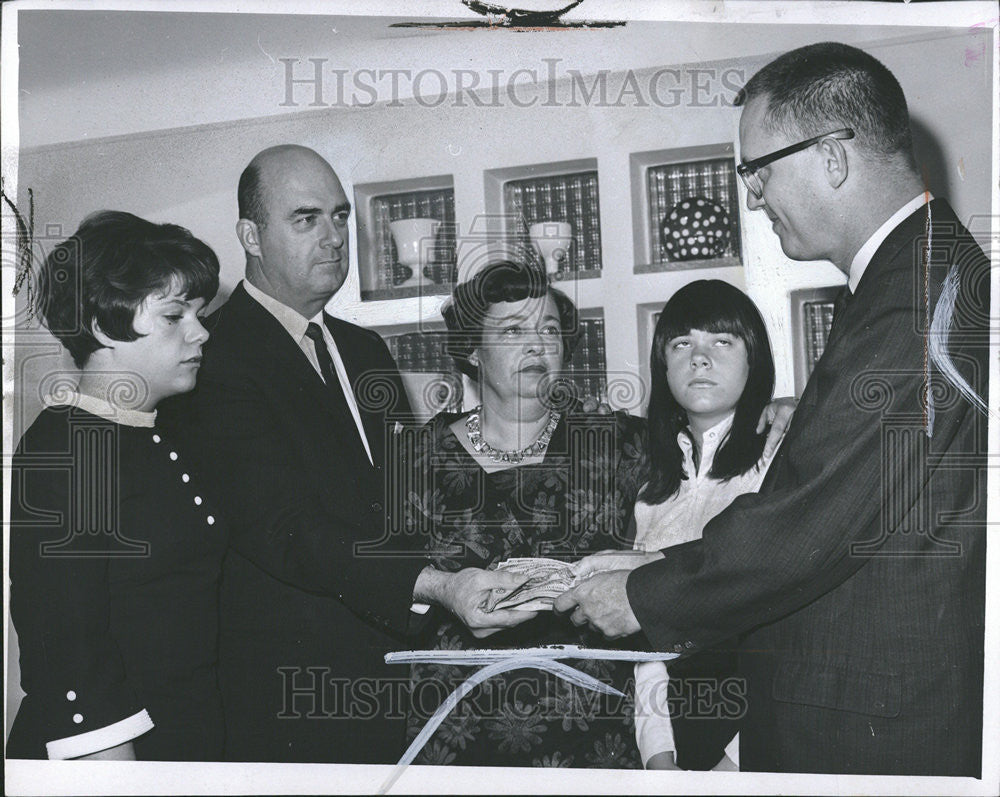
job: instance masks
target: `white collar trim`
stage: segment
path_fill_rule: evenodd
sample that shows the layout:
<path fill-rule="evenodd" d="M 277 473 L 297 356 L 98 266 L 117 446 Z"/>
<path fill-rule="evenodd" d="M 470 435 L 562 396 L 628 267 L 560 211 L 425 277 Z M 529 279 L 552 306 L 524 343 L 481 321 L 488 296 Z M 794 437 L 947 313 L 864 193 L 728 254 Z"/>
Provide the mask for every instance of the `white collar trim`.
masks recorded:
<path fill-rule="evenodd" d="M 155 425 L 156 411 L 144 411 L 119 407 L 101 399 L 72 390 L 68 390 L 45 396 L 43 400 L 46 406 L 72 406 L 95 415 L 125 426 L 150 428 Z"/>

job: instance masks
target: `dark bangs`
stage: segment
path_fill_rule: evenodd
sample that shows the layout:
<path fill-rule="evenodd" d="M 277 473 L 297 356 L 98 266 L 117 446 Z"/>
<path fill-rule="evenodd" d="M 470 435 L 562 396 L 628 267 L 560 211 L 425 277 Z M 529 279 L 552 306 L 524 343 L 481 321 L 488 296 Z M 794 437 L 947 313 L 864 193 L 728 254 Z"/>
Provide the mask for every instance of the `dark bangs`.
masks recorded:
<path fill-rule="evenodd" d="M 733 334 L 747 341 L 750 325 L 747 318 L 746 296 L 739 289 L 719 280 L 701 280 L 689 284 L 677 292 L 664 308 L 656 328 L 654 354 L 662 358 L 663 349 L 671 339 L 686 335 L 696 329 L 708 332 Z M 739 292 L 739 297 L 733 295 L 732 291 Z"/>
<path fill-rule="evenodd" d="M 686 475 L 683 470 L 683 456 L 677 441 L 677 434 L 687 428 L 687 414 L 672 395 L 666 375 L 666 347 L 670 340 L 688 334 L 695 329 L 713 333 L 726 333 L 739 337 L 745 344 L 749 369 L 746 385 L 736 406 L 732 425 L 726 441 L 717 450 L 710 474 L 714 479 L 725 480 L 744 473 L 756 465 L 762 454 L 766 434 L 757 434 L 755 430 L 760 414 L 772 397 L 775 378 L 774 363 L 764 321 L 751 299 L 737 287 L 720 280 L 699 280 L 682 287 L 664 306 L 654 332 L 650 361 L 651 386 L 648 412 L 647 483 L 640 495 L 641 500 L 653 504 L 660 503 L 675 494 Z"/>
<path fill-rule="evenodd" d="M 210 303 L 219 288 L 219 262 L 211 248 L 184 228 L 173 224 L 156 224 L 129 213 L 118 211 L 99 211 L 87 217 L 72 237 L 56 246 L 42 264 L 39 275 L 42 314 L 49 329 L 69 351 L 78 367 L 83 367 L 93 352 L 102 347 L 93 334 L 95 324 L 112 339 L 131 342 L 139 337 L 132 326 L 136 311 L 149 296 L 166 294 L 177 288 L 188 300 L 201 298 Z"/>
<path fill-rule="evenodd" d="M 103 330 L 112 338 L 125 341 L 138 339 L 133 327 L 135 314 L 141 304 L 151 296 L 164 296 L 176 290 L 184 295 L 186 300 L 203 299 L 207 303 L 213 299 L 219 287 L 219 265 L 213 250 L 183 228 L 173 224 L 149 225 L 132 236 L 112 237 L 96 243 L 107 250 L 100 259 L 108 269 L 106 279 L 93 282 L 94 291 L 86 298 L 93 300 L 93 314 Z"/>

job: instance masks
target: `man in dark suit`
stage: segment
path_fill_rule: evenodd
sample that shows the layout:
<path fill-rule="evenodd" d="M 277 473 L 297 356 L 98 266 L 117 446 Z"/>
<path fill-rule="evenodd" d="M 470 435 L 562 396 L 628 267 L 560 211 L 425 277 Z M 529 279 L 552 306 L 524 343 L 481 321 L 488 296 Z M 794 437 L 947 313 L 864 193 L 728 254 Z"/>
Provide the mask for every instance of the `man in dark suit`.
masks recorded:
<path fill-rule="evenodd" d="M 224 566 L 221 602 L 220 675 L 227 730 L 226 757 L 231 760 L 373 763 L 395 762 L 403 750 L 407 670 L 385 666 L 383 653 L 396 648 L 414 622 L 413 600 L 441 604 L 482 636 L 521 619 L 515 611 L 487 617 L 477 608 L 493 587 L 515 587 L 520 581 L 509 574 L 470 571 L 443 574 L 430 568 L 420 551 L 423 541 L 393 534 L 385 487 L 393 486 L 389 456 L 395 432 L 409 417 L 409 406 L 396 366 L 379 335 L 326 314 L 323 309 L 344 282 L 349 268 L 348 218 L 352 209 L 337 175 L 324 159 L 306 147 L 287 145 L 263 150 L 240 176 L 237 233 L 246 254 L 246 279 L 208 320 L 212 346 L 206 347 L 197 389 L 189 401 L 168 408 L 162 420 L 182 434 L 212 483 L 232 526 L 231 547 Z"/>
<path fill-rule="evenodd" d="M 753 77 L 742 93 L 740 173 L 748 189 L 748 208 L 765 211 L 786 255 L 797 260 L 829 259 L 849 276 L 825 351 L 810 378 L 791 426 L 759 493 L 742 496 L 704 528 L 704 539 L 665 550 L 639 569 L 598 574 L 560 599 L 555 606 L 615 637 L 641 630 L 656 648 L 686 655 L 739 633 L 740 689 L 746 691 L 740 735 L 740 768 L 759 771 L 979 776 L 981 763 L 985 556 L 985 396 L 989 308 L 988 260 L 946 203 L 926 194 L 913 160 L 906 102 L 898 82 L 880 62 L 858 49 L 833 43 L 812 45 L 784 54 Z"/>

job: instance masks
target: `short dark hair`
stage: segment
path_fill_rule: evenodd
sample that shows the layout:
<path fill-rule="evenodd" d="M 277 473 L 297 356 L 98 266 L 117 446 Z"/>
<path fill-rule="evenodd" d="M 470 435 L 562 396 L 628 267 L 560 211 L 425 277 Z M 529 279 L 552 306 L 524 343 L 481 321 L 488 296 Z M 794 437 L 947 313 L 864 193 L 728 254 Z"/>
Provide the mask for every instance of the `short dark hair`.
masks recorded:
<path fill-rule="evenodd" d="M 650 357 L 651 392 L 647 417 L 647 483 L 640 495 L 641 500 L 651 504 L 661 503 L 678 491 L 681 480 L 687 477 L 683 470 L 683 455 L 676 436 L 688 426 L 687 413 L 672 394 L 667 380 L 666 347 L 670 340 L 688 334 L 695 329 L 713 333 L 728 333 L 742 338 L 746 348 L 749 370 L 746 384 L 735 409 L 733 422 L 726 441 L 718 449 L 709 475 L 714 479 L 725 480 L 744 473 L 756 465 L 762 454 L 766 435 L 755 433 L 760 414 L 771 399 L 775 381 L 775 366 L 764 321 L 754 303 L 743 291 L 721 280 L 697 280 L 679 289 L 664 306 L 655 329 Z"/>
<path fill-rule="evenodd" d="M 733 100 L 739 107 L 760 96 L 768 102 L 764 121 L 771 129 L 805 137 L 823 134 L 837 128 L 849 127 L 855 131 L 855 143 L 870 154 L 881 159 L 902 154 L 913 165 L 912 140 L 907 105 L 901 86 L 888 68 L 863 50 L 837 42 L 825 42 L 805 46 L 785 53 L 759 70 Z"/>
<path fill-rule="evenodd" d="M 267 217 L 263 182 L 261 178 L 261 168 L 256 158 L 247 165 L 241 174 L 238 185 L 238 208 L 239 218 L 251 220 L 260 227 L 265 226 Z"/>
<path fill-rule="evenodd" d="M 201 298 L 209 303 L 219 288 L 219 261 L 211 248 L 184 228 L 173 224 L 155 224 L 127 212 L 104 210 L 88 215 L 72 237 L 58 244 L 42 263 L 39 276 L 40 310 L 48 328 L 71 354 L 76 365 L 82 368 L 94 351 L 103 347 L 92 334 L 95 323 L 111 339 L 132 342 L 140 337 L 133 326 L 136 311 L 146 298 L 158 292 L 165 292 L 177 283 L 187 299 Z"/>
<path fill-rule="evenodd" d="M 467 281 L 456 286 L 450 299 L 442 310 L 448 330 L 446 350 L 454 359 L 459 369 L 473 379 L 478 379 L 478 368 L 468 359 L 481 342 L 484 321 L 491 307 L 500 302 L 516 302 L 528 298 L 552 297 L 558 313 L 563 347 L 563 358 L 568 364 L 580 335 L 578 315 L 575 305 L 563 292 L 550 286 L 546 273 L 536 265 L 506 260 L 490 262 Z"/>

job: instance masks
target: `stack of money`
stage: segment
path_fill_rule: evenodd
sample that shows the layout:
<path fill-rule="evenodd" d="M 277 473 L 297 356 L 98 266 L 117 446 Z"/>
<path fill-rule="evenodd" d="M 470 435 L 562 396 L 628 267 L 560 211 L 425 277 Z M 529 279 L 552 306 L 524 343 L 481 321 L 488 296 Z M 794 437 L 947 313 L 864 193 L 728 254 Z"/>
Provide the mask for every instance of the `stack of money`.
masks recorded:
<path fill-rule="evenodd" d="M 495 590 L 487 604 L 486 611 L 492 611 L 498 609 L 514 609 L 524 611 L 551 610 L 555 598 L 575 585 L 576 578 L 569 563 L 547 558 L 512 558 L 498 564 L 497 569 L 527 576 L 527 580 L 513 591 Z"/>

